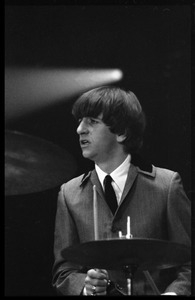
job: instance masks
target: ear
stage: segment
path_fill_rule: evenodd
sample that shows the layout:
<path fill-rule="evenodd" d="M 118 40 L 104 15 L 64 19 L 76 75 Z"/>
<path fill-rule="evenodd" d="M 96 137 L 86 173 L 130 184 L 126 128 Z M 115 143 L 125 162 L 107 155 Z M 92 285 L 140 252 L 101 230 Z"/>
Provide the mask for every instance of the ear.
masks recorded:
<path fill-rule="evenodd" d="M 126 135 L 124 134 L 122 135 L 118 135 L 116 136 L 117 142 L 121 143 L 122 142 L 126 139 Z"/>

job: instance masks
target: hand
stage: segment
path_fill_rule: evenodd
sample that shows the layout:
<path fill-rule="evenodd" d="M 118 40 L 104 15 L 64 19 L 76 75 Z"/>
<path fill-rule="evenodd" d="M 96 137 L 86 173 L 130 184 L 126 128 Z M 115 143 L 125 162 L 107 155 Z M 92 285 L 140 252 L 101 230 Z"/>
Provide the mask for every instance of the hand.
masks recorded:
<path fill-rule="evenodd" d="M 108 274 L 106 270 L 102 269 L 90 269 L 89 271 L 88 269 L 87 275 L 85 279 L 85 291 L 87 295 L 100 295 L 102 296 L 107 294 L 106 289 L 107 291 L 108 275 Z"/>

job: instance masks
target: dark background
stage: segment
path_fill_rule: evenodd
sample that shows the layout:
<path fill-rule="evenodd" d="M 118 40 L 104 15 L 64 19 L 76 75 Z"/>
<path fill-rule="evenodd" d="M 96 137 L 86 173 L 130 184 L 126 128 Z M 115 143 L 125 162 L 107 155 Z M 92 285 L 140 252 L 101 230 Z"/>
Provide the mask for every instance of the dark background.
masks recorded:
<path fill-rule="evenodd" d="M 157 166 L 171 169 L 179 172 L 183 180 L 184 188 L 189 198 L 192 199 L 191 170 L 191 5 L 126 5 L 43 5 L 5 6 L 5 68 L 15 66 L 22 67 L 86 68 L 99 69 L 116 68 L 122 70 L 124 76 L 116 85 L 123 87 L 132 91 L 136 94 L 142 105 L 147 117 L 147 126 L 143 148 L 141 152 L 143 156 Z M 6 219 L 5 252 L 5 295 L 56 295 L 51 286 L 51 270 L 53 262 L 53 236 L 57 194 L 59 186 L 49 190 L 27 195 L 6 196 Z M 77 165 L 77 171 L 75 175 L 84 173 L 92 164 L 82 158 L 76 133 L 76 127 L 71 115 L 71 107 L 76 98 L 72 98 L 55 106 L 45 108 L 27 117 L 23 116 L 7 123 L 6 129 L 15 130 L 48 140 L 65 149 L 73 155 Z"/>

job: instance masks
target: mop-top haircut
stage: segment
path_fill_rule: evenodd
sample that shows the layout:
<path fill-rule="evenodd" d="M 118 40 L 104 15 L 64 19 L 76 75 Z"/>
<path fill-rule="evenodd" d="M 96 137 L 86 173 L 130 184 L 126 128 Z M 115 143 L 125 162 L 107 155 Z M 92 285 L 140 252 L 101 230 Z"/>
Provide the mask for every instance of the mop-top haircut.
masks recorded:
<path fill-rule="evenodd" d="M 82 94 L 74 104 L 72 109 L 72 113 L 76 120 L 79 120 L 85 117 L 91 117 L 96 118 L 102 113 L 102 120 L 109 128 L 111 132 L 120 135 L 124 135 L 125 133 L 126 139 L 122 143 L 126 152 L 129 153 L 136 153 L 141 147 L 143 143 L 143 137 L 146 124 L 145 116 L 140 103 L 134 93 L 130 91 L 126 91 L 120 88 L 111 86 L 103 86 L 88 91 Z"/>

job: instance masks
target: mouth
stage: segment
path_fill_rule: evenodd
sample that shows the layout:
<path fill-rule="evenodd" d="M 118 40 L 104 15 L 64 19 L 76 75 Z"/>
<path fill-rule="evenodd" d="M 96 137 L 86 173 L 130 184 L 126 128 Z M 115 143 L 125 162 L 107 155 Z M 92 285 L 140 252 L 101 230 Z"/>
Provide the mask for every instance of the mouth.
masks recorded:
<path fill-rule="evenodd" d="M 88 146 L 89 145 L 89 141 L 87 140 L 80 140 L 80 146 L 83 147 Z"/>

